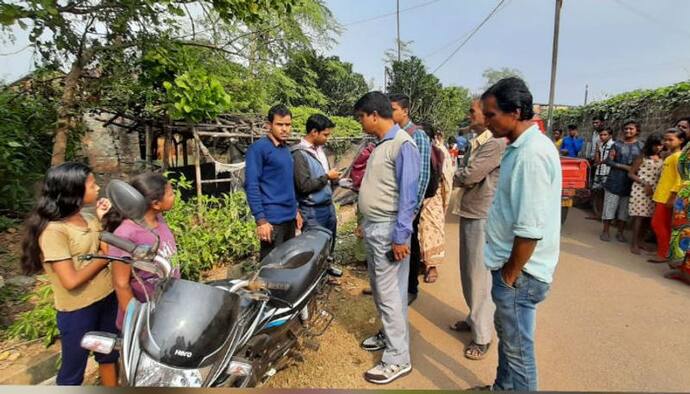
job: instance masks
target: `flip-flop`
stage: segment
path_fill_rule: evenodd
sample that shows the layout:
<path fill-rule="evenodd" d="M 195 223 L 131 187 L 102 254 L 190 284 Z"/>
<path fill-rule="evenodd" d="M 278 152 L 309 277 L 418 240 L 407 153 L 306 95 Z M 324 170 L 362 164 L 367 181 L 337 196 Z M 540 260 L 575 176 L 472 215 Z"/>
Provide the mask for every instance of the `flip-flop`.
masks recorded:
<path fill-rule="evenodd" d="M 485 345 L 480 345 L 472 341 L 467 347 L 464 352 L 464 356 L 469 359 L 474 360 L 480 360 L 484 359 L 487 355 L 490 347 L 490 343 Z"/>
<path fill-rule="evenodd" d="M 424 282 L 427 283 L 435 283 L 438 278 L 438 271 L 436 267 L 429 267 L 425 273 L 424 278 Z M 433 271 L 433 275 L 431 274 Z"/>
<path fill-rule="evenodd" d="M 467 322 L 463 320 L 460 320 L 450 325 L 450 329 L 457 332 L 469 332 L 471 331 L 471 327 Z"/>
<path fill-rule="evenodd" d="M 657 264 L 661 264 L 668 263 L 668 260 L 662 260 L 652 259 L 648 259 L 647 261 L 648 263 Z"/>

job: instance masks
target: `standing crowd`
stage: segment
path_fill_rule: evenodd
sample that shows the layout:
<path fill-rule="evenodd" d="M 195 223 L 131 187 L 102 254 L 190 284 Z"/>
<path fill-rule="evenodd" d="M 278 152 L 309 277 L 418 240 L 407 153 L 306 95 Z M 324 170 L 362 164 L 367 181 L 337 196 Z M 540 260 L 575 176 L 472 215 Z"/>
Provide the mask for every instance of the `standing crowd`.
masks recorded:
<path fill-rule="evenodd" d="M 664 276 L 690 284 L 690 266 L 687 257 L 690 252 L 690 232 L 688 224 L 690 182 L 690 117 L 681 118 L 662 132 L 652 132 L 641 141 L 641 124 L 633 120 L 625 121 L 618 135 L 614 130 L 606 125 L 603 116 L 593 118 L 591 140 L 587 143 L 578 135 L 577 126 L 568 126 L 569 136 L 562 139 L 560 130 L 554 130 L 554 142 L 564 157 L 583 157 L 589 160 L 592 166 L 591 186 L 594 215 L 588 218 L 602 221 L 601 242 L 611 242 L 611 225 L 616 229 L 615 240 L 630 244 L 630 252 L 637 255 L 647 252 L 652 255 L 647 261 L 656 264 L 667 264 L 670 269 Z M 627 228 L 631 228 L 632 235 L 626 236 Z"/>
<path fill-rule="evenodd" d="M 332 230 L 334 240 L 338 222 L 332 196 L 335 185 L 348 186 L 358 193 L 358 223 L 366 257 L 372 294 L 382 329 L 361 341 L 365 350 L 382 353 L 380 360 L 363 374 L 370 383 L 387 384 L 412 372 L 408 307 L 419 295 L 419 277 L 429 284 L 439 279 L 438 265 L 445 259 L 445 215 L 453 185 L 460 187 L 462 197 L 452 209 L 460 216 L 460 285 L 470 314 L 450 325 L 452 330 L 472 332 L 472 341 L 463 351 L 468 360 L 484 359 L 497 332 L 498 364 L 493 390 L 538 390 L 535 351 L 536 306 L 547 297 L 559 257 L 560 209 L 562 184 L 559 151 L 570 154 L 584 148 L 574 128 L 557 150 L 534 122 L 532 95 L 521 78 L 505 78 L 474 99 L 469 110 L 470 132 L 456 139 L 450 152 L 444 145 L 442 135 L 412 122 L 408 96 L 369 92 L 358 100 L 353 110 L 365 133 L 371 136 L 349 169 L 349 180 L 330 166 L 323 148 L 336 125 L 326 116 L 318 114 L 308 118 L 300 143 L 289 146 L 293 117 L 288 107 L 279 104 L 268 110 L 266 135 L 250 146 L 246 154 L 245 189 L 261 246 L 261 259 L 302 230 L 317 226 Z M 99 232 L 105 229 L 137 244 L 155 243 L 151 230 L 160 238 L 161 250 L 170 256 L 176 252 L 176 241 L 163 216 L 175 204 L 172 186 L 159 174 L 145 173 L 130 182 L 146 199 L 149 205 L 142 221 L 127 220 L 105 199 L 97 199 L 99 188 L 89 167 L 79 163 L 66 163 L 48 170 L 38 203 L 27 222 L 22 266 L 27 273 L 45 271 L 52 285 L 62 345 L 62 361 L 56 382 L 61 385 L 79 385 L 83 380 L 88 353 L 78 345 L 86 331 L 118 332 L 126 306 L 133 297 L 144 303 L 152 296 L 157 279 L 139 271 L 135 281 L 130 265 L 97 258 L 88 261 L 78 258 L 86 253 L 127 257 L 127 253 L 99 242 Z M 638 144 L 639 124 L 627 122 L 623 140 L 613 143 L 611 130 L 598 129 L 596 154 L 598 182 L 602 185 L 606 237 L 611 220 L 618 219 L 618 239 L 624 240 L 622 218 L 627 219 L 629 197 L 636 182 L 638 193 L 655 201 L 652 224 L 658 234 L 668 234 L 671 261 L 684 254 L 690 244 L 690 230 L 685 234 L 685 212 L 690 192 L 678 184 L 680 179 L 687 179 L 690 168 L 685 142 L 690 131 L 687 118 L 664 135 L 664 151 L 658 143 Z M 116 351 L 107 356 L 97 355 L 103 385 L 117 385 Z M 636 205 L 635 216 L 643 219 L 653 206 L 646 200 Z M 658 228 L 672 210 L 673 227 Z M 87 215 L 81 208 L 96 204 L 96 216 Z M 678 273 L 690 272 L 682 265 Z"/>

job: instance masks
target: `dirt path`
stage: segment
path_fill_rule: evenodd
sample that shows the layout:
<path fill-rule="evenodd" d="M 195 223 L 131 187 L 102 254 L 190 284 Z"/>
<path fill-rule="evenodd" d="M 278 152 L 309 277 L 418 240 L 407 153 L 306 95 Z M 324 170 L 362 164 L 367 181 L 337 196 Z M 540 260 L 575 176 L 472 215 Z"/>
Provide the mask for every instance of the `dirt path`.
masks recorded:
<path fill-rule="evenodd" d="M 540 389 L 545 390 L 659 391 L 690 391 L 690 374 L 686 373 L 690 357 L 690 341 L 687 334 L 690 323 L 690 287 L 663 278 L 664 267 L 646 263 L 642 257 L 630 255 L 625 244 L 616 243 L 604 244 L 598 240 L 599 223 L 585 220 L 582 212 L 573 210 L 563 231 L 561 259 L 551 294 L 538 310 L 537 351 L 540 373 Z M 441 267 L 439 281 L 432 285 L 422 284 L 420 296 L 410 311 L 411 340 L 414 371 L 411 375 L 385 387 L 392 389 L 462 389 L 491 382 L 495 376 L 496 360 L 495 345 L 485 361 L 471 361 L 462 357 L 462 347 L 470 340 L 469 336 L 449 332 L 448 324 L 466 314 L 467 310 L 461 297 L 457 264 L 458 246 L 458 221 L 450 215 L 447 227 L 447 264 Z M 360 290 L 367 283 L 363 272 L 353 271 L 344 278 L 341 291 L 332 295 L 333 307 L 337 320 L 324 336 L 320 350 L 306 352 L 306 362 L 279 373 L 270 383 L 269 387 L 296 388 L 306 387 L 327 388 L 375 388 L 363 380 L 362 373 L 373 364 L 375 356 L 359 349 L 359 340 L 376 330 L 374 308 L 370 297 L 361 295 Z"/>

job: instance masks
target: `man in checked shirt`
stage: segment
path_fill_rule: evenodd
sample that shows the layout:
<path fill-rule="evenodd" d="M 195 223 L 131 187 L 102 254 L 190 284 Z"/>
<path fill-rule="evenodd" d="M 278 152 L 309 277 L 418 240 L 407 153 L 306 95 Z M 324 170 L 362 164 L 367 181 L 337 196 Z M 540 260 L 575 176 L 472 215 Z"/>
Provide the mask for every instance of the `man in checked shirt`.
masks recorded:
<path fill-rule="evenodd" d="M 416 214 L 413 224 L 413 232 L 411 240 L 411 248 L 409 278 L 408 289 L 408 305 L 412 303 L 417 298 L 419 279 L 419 270 L 421 266 L 420 255 L 420 248 L 418 235 L 419 219 L 419 214 L 427 191 L 427 187 L 429 183 L 431 167 L 431 142 L 427 134 L 423 129 L 412 122 L 409 115 L 410 101 L 409 97 L 403 94 L 390 94 L 389 98 L 391 102 L 393 111 L 393 120 L 412 137 L 419 151 L 420 157 L 420 175 L 418 185 L 418 202 Z"/>

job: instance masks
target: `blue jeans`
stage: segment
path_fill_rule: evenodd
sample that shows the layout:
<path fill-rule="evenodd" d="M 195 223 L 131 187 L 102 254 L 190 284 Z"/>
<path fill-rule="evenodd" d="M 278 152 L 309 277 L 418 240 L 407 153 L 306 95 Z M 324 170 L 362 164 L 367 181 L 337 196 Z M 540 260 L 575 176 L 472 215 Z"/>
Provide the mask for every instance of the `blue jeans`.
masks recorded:
<path fill-rule="evenodd" d="M 337 217 L 334 205 L 332 203 L 327 205 L 310 207 L 308 206 L 300 206 L 300 212 L 304 221 L 304 231 L 311 227 L 318 226 L 326 228 L 332 232 L 331 245 L 331 253 L 334 251 L 337 225 Z"/>
<path fill-rule="evenodd" d="M 534 334 L 536 323 L 536 305 L 544 300 L 549 290 L 550 285 L 537 279 L 523 271 L 512 287 L 507 285 L 503 279 L 500 270 L 492 271 L 492 297 L 496 306 L 494 321 L 498 337 L 498 361 L 497 376 L 493 386 L 493 390 L 502 391 L 538 391 L 536 358 L 534 348 Z"/>

